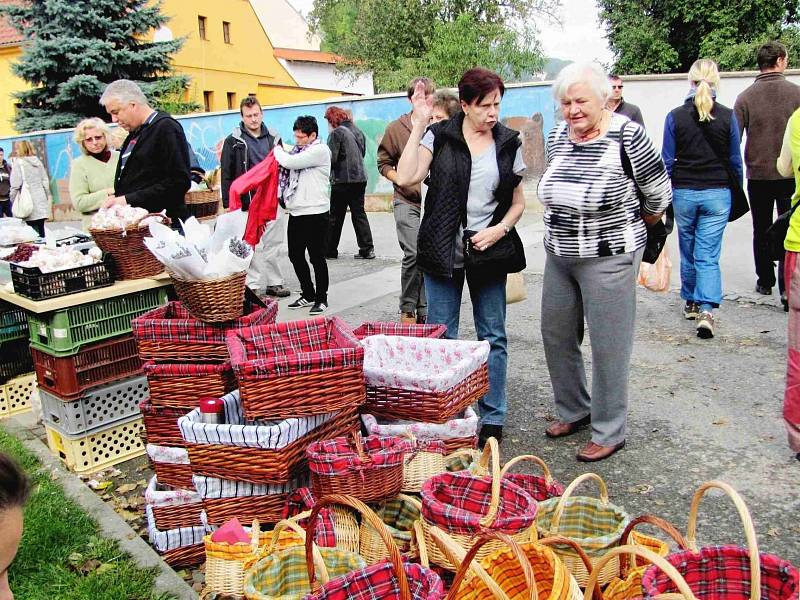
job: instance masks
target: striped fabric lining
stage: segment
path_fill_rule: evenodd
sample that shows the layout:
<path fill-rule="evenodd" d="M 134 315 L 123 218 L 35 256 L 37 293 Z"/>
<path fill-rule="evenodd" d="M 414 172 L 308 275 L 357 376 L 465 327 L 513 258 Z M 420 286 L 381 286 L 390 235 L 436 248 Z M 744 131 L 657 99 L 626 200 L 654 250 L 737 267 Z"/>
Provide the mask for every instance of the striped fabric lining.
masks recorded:
<path fill-rule="evenodd" d="M 161 553 L 191 545 L 198 544 L 203 542 L 203 538 L 206 533 L 206 528 L 202 525 L 190 527 L 186 527 L 167 530 L 160 530 L 156 528 L 153 510 L 151 506 L 147 505 L 145 506 L 148 528 L 148 536 L 151 544 Z"/>
<path fill-rule="evenodd" d="M 292 492 L 296 489 L 308 485 L 308 475 L 299 477 L 284 484 L 256 484 L 244 481 L 223 479 L 197 475 L 193 475 L 192 480 L 197 493 L 201 498 L 208 499 L 234 498 L 266 495 L 287 494 Z"/>
<path fill-rule="evenodd" d="M 609 130 L 605 136 L 584 144 L 575 144 L 569 138 L 565 121 L 556 126 L 548 135 L 547 150 L 548 167 L 538 185 L 538 196 L 544 207 L 545 247 L 548 252 L 563 257 L 584 258 L 616 255 L 631 252 L 644 246 L 647 237 L 634 184 L 624 173 L 620 157 L 620 129 L 629 119 L 616 113 L 612 118 Z M 664 164 L 644 130 L 636 124 L 625 127 L 625 149 L 630 159 L 637 184 L 646 197 L 645 211 L 654 215 L 663 212 L 671 201 L 671 186 Z"/>

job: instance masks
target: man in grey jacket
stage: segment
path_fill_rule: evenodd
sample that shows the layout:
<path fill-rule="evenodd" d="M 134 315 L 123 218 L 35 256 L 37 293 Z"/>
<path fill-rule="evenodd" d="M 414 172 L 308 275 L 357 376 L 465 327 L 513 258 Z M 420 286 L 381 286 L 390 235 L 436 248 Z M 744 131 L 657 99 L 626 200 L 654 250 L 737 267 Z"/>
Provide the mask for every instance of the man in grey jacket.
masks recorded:
<path fill-rule="evenodd" d="M 264 125 L 262 109 L 256 97 L 248 96 L 241 101 L 240 108 L 242 121 L 224 141 L 221 157 L 221 178 L 223 206 L 227 208 L 229 201 L 229 189 L 234 180 L 265 159 L 276 144 L 280 144 L 280 138 L 276 131 Z M 286 225 L 285 211 L 279 206 L 277 210 L 276 220 L 269 223 L 254 253 L 247 275 L 247 284 L 256 291 L 263 289 L 265 294 L 278 297 L 289 297 L 290 291 L 283 285 L 284 279 L 278 261 L 278 254 L 284 240 Z M 240 198 L 243 211 L 247 211 L 250 203 L 250 195 Z"/>
<path fill-rule="evenodd" d="M 795 188 L 794 178 L 784 178 L 776 170 L 776 161 L 780 151 L 784 132 L 789 118 L 800 105 L 800 87 L 786 80 L 783 73 L 789 64 L 786 48 L 781 43 L 773 41 L 763 44 L 758 51 L 757 62 L 761 72 L 752 84 L 737 97 L 734 108 L 741 135 L 746 130 L 745 163 L 747 169 L 748 189 L 753 225 L 753 251 L 757 278 L 755 290 L 759 294 L 770 295 L 776 282 L 775 265 L 770 255 L 766 231 L 773 222 L 774 209 L 780 214 L 789 209 L 791 197 Z M 788 311 L 786 299 L 783 272 L 783 260 L 778 263 L 778 284 L 784 309 Z"/>
<path fill-rule="evenodd" d="M 326 258 L 333 259 L 338 258 L 338 247 L 347 209 L 349 207 L 359 249 L 354 259 L 375 259 L 374 247 L 369 222 L 364 208 L 367 176 L 363 161 L 366 151 L 366 142 L 364 134 L 353 122 L 348 112 L 337 106 L 329 106 L 324 113 L 329 125 L 327 144 L 331 152 L 332 167 L 331 171 L 330 224 L 326 254 Z"/>
<path fill-rule="evenodd" d="M 621 77 L 615 74 L 610 74 L 608 78 L 612 89 L 612 93 L 607 103 L 607 107 L 610 111 L 625 115 L 632 121 L 644 127 L 644 122 L 640 108 L 636 105 L 626 102 L 623 97 L 623 91 L 624 85 Z"/>

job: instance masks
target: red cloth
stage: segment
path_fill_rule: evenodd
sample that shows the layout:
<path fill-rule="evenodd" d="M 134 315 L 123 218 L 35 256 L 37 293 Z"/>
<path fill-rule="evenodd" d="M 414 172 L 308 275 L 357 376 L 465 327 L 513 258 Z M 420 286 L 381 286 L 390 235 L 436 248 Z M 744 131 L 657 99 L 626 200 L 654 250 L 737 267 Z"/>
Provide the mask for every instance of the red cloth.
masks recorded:
<path fill-rule="evenodd" d="M 240 195 L 253 191 L 243 240 L 254 247 L 258 244 L 269 221 L 275 220 L 277 215 L 279 166 L 271 150 L 267 157 L 261 162 L 233 181 L 229 191 L 229 202 L 230 210 L 236 210 L 241 208 Z"/>

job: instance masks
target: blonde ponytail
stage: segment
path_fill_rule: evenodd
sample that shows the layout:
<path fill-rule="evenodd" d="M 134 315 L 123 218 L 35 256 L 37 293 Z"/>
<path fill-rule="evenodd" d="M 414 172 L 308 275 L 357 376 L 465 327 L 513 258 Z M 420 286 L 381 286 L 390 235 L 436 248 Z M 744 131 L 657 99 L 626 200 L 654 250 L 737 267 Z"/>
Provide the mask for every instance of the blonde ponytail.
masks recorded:
<path fill-rule="evenodd" d="M 713 61 L 706 59 L 696 60 L 689 71 L 689 80 L 695 88 L 694 104 L 699 114 L 699 120 L 702 122 L 711 120 L 714 118 L 711 114 L 714 104 L 713 91 L 718 87 L 720 80 L 719 74 L 717 66 Z"/>

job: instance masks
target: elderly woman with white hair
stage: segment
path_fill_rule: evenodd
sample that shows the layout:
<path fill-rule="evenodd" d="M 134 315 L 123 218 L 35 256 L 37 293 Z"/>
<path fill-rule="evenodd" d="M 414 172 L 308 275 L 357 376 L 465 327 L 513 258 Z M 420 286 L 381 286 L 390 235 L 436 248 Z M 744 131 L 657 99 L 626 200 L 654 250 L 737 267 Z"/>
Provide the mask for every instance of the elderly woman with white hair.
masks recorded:
<path fill-rule="evenodd" d="M 84 215 L 83 222 L 84 229 L 89 226 L 91 217 L 109 197 L 114 197 L 114 178 L 120 154 L 112 148 L 110 131 L 105 122 L 96 117 L 85 119 L 79 122 L 74 131 L 74 140 L 81 152 L 81 156 L 72 161 L 69 188 L 72 206 Z"/>
<path fill-rule="evenodd" d="M 605 459 L 625 446 L 629 371 L 635 321 L 637 275 L 647 237 L 646 224 L 656 223 L 671 202 L 671 189 L 665 166 L 644 129 L 624 116 L 605 109 L 611 90 L 606 74 L 597 64 L 571 64 L 561 72 L 553 87 L 564 120 L 551 129 L 547 142 L 547 169 L 540 181 L 537 194 L 544 207 L 546 261 L 542 293 L 541 330 L 559 420 L 545 430 L 550 439 L 568 436 L 591 424 L 592 438 L 575 457 L 584 463 Z M 584 318 L 589 328 L 592 356 L 592 389 L 588 390 L 581 346 L 584 335 Z M 623 167 L 623 155 L 627 156 L 631 168 Z"/>

